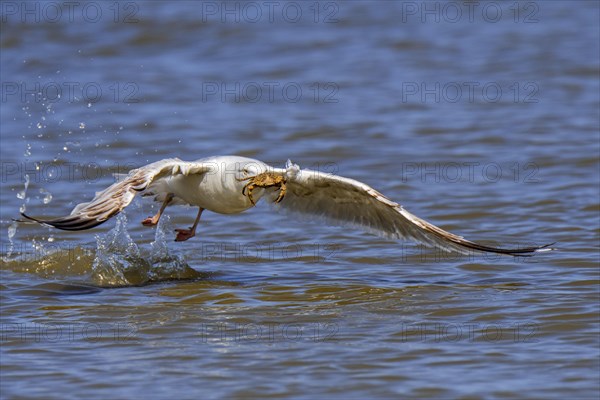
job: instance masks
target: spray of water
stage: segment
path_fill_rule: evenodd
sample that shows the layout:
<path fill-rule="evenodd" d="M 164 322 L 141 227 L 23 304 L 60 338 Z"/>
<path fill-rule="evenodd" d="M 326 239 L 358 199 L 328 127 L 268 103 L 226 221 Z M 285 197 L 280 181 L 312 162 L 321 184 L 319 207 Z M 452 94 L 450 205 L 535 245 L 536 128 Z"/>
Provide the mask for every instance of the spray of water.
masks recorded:
<path fill-rule="evenodd" d="M 167 280 L 196 279 L 204 276 L 189 266 L 182 257 L 172 254 L 168 249 L 165 230 L 169 223 L 168 219 L 163 219 L 156 229 L 155 239 L 150 245 L 150 251 L 141 248 L 133 241 L 126 228 L 127 222 L 125 214 L 120 214 L 117 218 L 115 227 L 103 237 L 97 236 L 96 256 L 93 263 L 91 278 L 94 284 L 105 287 L 140 285 Z"/>

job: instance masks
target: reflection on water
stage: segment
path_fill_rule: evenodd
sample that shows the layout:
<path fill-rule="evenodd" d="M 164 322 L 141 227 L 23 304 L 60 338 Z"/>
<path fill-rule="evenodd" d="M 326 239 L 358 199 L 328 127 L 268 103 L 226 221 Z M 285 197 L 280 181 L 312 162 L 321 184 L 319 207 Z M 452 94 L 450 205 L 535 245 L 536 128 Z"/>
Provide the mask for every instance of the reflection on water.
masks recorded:
<path fill-rule="evenodd" d="M 248 21 L 253 5 L 215 2 L 162 2 L 92 3 L 103 11 L 97 23 L 79 15 L 48 22 L 57 3 L 27 3 L 32 11 L 22 19 L 18 2 L 3 2 L 0 43 L 2 75 L 0 202 L 0 398 L 49 397 L 181 398 L 299 398 L 597 398 L 599 362 L 598 322 L 599 105 L 598 3 L 594 2 L 439 3 L 403 2 L 287 2 L 275 6 L 273 18 Z M 137 200 L 118 218 L 87 232 L 65 232 L 11 221 L 22 211 L 41 216 L 61 216 L 113 182 L 113 175 L 168 156 L 191 160 L 218 154 L 240 154 L 282 167 L 289 157 L 300 166 L 363 180 L 416 214 L 466 238 L 499 245 L 526 246 L 557 242 L 558 250 L 529 258 L 456 256 L 277 214 L 264 206 L 236 216 L 204 215 L 196 237 L 184 243 L 173 243 L 173 228 L 190 226 L 196 211 L 170 206 L 156 230 L 138 223 L 156 209 L 149 201 Z M 457 21 L 448 21 L 456 5 L 463 12 Z M 303 12 L 295 23 L 283 10 Z"/>

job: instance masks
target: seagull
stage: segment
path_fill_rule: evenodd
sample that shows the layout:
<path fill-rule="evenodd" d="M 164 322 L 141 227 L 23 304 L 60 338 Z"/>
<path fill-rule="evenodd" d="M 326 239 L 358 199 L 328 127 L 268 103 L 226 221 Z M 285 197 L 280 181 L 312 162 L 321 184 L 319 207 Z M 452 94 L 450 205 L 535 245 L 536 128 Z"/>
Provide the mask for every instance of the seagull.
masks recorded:
<path fill-rule="evenodd" d="M 97 194 L 90 202 L 78 204 L 68 216 L 52 219 L 33 218 L 21 212 L 24 218 L 47 226 L 70 231 L 86 230 L 101 225 L 129 205 L 137 194 L 154 197 L 161 205 L 157 213 L 140 222 L 145 226 L 156 226 L 168 205 L 189 205 L 199 207 L 193 226 L 187 229 L 176 229 L 175 241 L 180 242 L 194 237 L 203 211 L 207 210 L 221 214 L 237 214 L 254 207 L 263 197 L 282 210 L 323 219 L 335 225 L 350 225 L 387 238 L 412 240 L 429 247 L 436 247 L 445 251 L 466 254 L 474 252 L 487 252 L 521 256 L 551 249 L 551 244 L 536 247 L 518 248 L 503 248 L 491 247 L 470 241 L 442 229 L 410 213 L 400 205 L 369 186 L 359 181 L 323 172 L 300 168 L 289 160 L 284 168 L 274 168 L 258 160 L 239 156 L 215 156 L 191 162 L 183 161 L 177 158 L 164 159 L 116 176 L 117 182 Z"/>

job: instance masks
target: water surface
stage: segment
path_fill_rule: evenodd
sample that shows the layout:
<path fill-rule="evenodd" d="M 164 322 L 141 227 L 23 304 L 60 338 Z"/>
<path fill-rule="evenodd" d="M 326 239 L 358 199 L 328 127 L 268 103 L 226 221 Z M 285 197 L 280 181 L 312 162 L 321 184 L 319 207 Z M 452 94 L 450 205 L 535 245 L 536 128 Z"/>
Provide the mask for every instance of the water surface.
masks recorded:
<path fill-rule="evenodd" d="M 1 388 L 1 398 L 248 398 L 597 398 L 599 391 L 599 174 L 600 134 L 598 2 L 482 2 L 470 17 L 464 3 L 429 3 L 430 15 L 422 2 L 351 2 L 281 3 L 271 17 L 264 7 L 260 16 L 234 2 L 168 2 L 91 3 L 103 12 L 96 22 L 91 8 L 58 18 L 40 3 L 31 16 L 3 5 L 0 46 L 2 79 L 1 136 Z M 62 232 L 38 226 L 11 224 L 21 208 L 34 215 L 62 215 L 114 181 L 111 174 L 171 156 L 190 160 L 218 154 L 240 154 L 282 166 L 289 157 L 299 165 L 363 180 L 418 215 L 454 232 L 485 243 L 521 246 L 556 242 L 558 250 L 531 258 L 459 256 L 279 215 L 264 205 L 235 217 L 206 213 L 195 239 L 174 244 L 174 228 L 190 226 L 196 212 L 190 208 L 171 208 L 158 229 L 143 228 L 138 222 L 157 210 L 148 200 L 136 200 L 124 215 L 88 232 Z"/>

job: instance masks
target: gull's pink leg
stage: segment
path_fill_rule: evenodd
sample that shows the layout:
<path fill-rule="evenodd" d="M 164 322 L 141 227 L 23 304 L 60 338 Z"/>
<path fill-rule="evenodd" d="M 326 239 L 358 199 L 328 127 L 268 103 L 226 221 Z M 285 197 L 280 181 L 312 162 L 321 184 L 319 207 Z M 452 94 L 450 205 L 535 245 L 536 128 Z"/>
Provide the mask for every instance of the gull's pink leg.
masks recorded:
<path fill-rule="evenodd" d="M 174 196 L 172 193 L 168 193 L 160 209 L 157 213 L 156 215 L 147 218 L 142 221 L 142 225 L 147 226 L 153 226 L 157 225 L 162 214 L 165 209 L 171 201 L 172 200 Z"/>
<path fill-rule="evenodd" d="M 203 208 L 199 208 L 198 214 L 192 227 L 188 229 L 175 229 L 175 232 L 177 232 L 177 235 L 175 241 L 177 242 L 181 241 L 185 241 L 195 236 L 196 229 L 198 224 L 200 220 L 201 215 L 204 210 Z"/>

